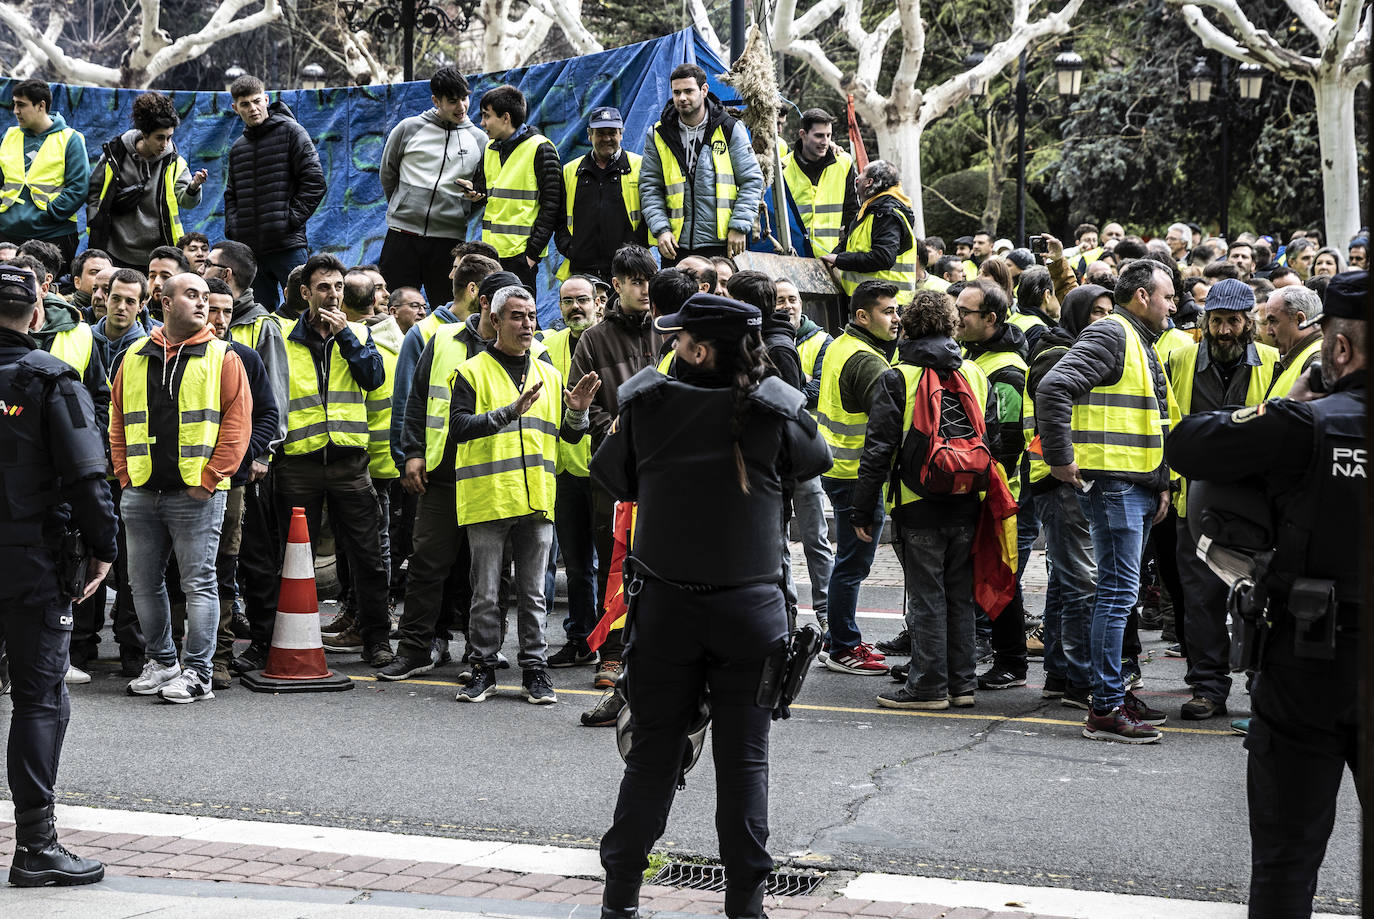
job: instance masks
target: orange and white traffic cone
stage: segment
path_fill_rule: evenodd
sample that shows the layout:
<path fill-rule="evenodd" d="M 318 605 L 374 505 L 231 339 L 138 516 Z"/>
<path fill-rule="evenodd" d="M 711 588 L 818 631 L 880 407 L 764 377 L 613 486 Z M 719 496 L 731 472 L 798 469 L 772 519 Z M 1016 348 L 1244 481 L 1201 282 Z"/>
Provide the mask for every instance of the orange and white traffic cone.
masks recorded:
<path fill-rule="evenodd" d="M 346 676 L 331 672 L 327 667 L 321 639 L 313 557 L 305 509 L 294 507 L 284 561 L 272 642 L 266 667 L 260 671 L 251 671 L 242 675 L 239 681 L 248 689 L 259 692 L 315 692 L 351 690 L 354 682 Z"/>

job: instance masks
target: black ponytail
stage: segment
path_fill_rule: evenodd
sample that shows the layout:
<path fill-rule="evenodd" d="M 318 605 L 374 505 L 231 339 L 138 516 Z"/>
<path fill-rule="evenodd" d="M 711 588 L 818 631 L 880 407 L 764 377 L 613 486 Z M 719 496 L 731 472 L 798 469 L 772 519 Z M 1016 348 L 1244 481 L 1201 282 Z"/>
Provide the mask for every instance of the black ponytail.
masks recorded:
<path fill-rule="evenodd" d="M 748 397 L 756 389 L 767 374 L 770 363 L 760 335 L 750 333 L 739 341 L 731 361 L 733 412 L 730 424 L 738 483 L 742 493 L 748 495 L 750 491 L 747 470 L 741 447 L 741 441 L 747 419 L 752 407 Z M 724 355 L 718 351 L 718 358 Z"/>

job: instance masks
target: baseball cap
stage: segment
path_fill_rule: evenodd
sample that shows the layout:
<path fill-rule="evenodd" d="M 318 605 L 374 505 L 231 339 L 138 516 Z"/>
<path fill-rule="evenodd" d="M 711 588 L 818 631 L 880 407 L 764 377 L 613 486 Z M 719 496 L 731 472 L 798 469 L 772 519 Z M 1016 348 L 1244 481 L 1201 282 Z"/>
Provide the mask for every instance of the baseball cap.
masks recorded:
<path fill-rule="evenodd" d="M 762 314 L 756 307 L 727 298 L 709 294 L 700 293 L 690 296 L 678 312 L 658 317 L 655 321 L 655 328 L 660 332 L 688 331 L 695 337 L 711 340 L 739 340 L 751 332 L 761 332 Z"/>
<path fill-rule="evenodd" d="M 601 107 L 593 110 L 590 116 L 589 123 L 589 128 L 624 128 L 624 122 L 620 111 L 613 107 Z"/>
<path fill-rule="evenodd" d="M 21 266 L 0 265 L 0 298 L 7 301 L 32 305 L 40 299 L 40 288 L 36 275 L 30 270 Z"/>
<path fill-rule="evenodd" d="M 1255 294 L 1250 286 L 1237 279 L 1228 278 L 1220 281 L 1208 290 L 1204 306 L 1206 312 L 1217 310 L 1225 310 L 1247 312 L 1255 308 Z"/>
<path fill-rule="evenodd" d="M 485 297 L 489 300 L 500 290 L 505 287 L 512 286 L 523 287 L 532 297 L 535 293 L 512 272 L 506 271 L 499 271 L 491 274 L 481 281 L 478 287 L 479 297 Z"/>
<path fill-rule="evenodd" d="M 1318 323 L 1325 318 L 1338 318 L 1367 320 L 1368 286 L 1368 272 L 1363 270 L 1343 272 L 1332 277 L 1324 293 L 1322 311 L 1306 319 L 1299 327 L 1305 329 Z"/>

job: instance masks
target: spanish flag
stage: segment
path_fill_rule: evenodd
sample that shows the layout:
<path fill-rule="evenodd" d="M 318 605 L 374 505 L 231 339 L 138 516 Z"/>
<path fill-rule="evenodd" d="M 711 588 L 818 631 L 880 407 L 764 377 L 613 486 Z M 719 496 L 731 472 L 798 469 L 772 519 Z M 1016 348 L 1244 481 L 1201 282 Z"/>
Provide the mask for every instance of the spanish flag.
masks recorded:
<path fill-rule="evenodd" d="M 1011 493 L 1000 463 L 992 462 L 993 477 L 982 501 L 972 549 L 975 601 L 990 619 L 996 619 L 1014 596 L 1017 581 L 1018 551 L 1016 514 L 1018 506 Z"/>
<path fill-rule="evenodd" d="M 624 593 L 623 576 L 624 562 L 630 548 L 637 514 L 637 502 L 617 502 L 614 513 L 613 528 L 614 546 L 607 581 L 606 596 L 603 601 L 604 613 L 594 630 L 588 637 L 587 641 L 590 648 L 597 651 L 612 630 L 623 628 L 628 610 L 627 599 Z"/>

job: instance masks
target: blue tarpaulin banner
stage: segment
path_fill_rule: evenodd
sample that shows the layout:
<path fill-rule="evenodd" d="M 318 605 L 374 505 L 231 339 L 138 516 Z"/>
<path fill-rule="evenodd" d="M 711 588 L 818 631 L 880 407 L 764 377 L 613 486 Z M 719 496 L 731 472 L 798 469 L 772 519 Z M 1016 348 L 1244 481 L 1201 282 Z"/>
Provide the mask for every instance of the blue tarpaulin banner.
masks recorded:
<path fill-rule="evenodd" d="M 684 30 L 658 39 L 577 58 L 471 77 L 471 116 L 478 121 L 478 100 L 485 91 L 508 81 L 521 89 L 531 106 L 527 120 L 556 144 L 564 162 L 590 151 L 586 123 L 592 109 L 608 105 L 620 108 L 625 120 L 624 148 L 641 153 L 647 134 L 670 98 L 669 75 L 677 64 L 694 61 L 707 72 L 711 90 L 722 99 L 733 98 L 734 92 L 716 80 L 726 67 L 693 30 Z M 382 85 L 273 92 L 308 131 L 318 149 L 328 185 L 328 194 L 306 226 L 311 250 L 336 253 L 346 264 L 376 262 L 386 230 L 386 203 L 378 178 L 378 165 L 388 132 L 402 119 L 431 108 L 428 81 Z M 204 167 L 209 173 L 200 208 L 181 214 L 185 230 L 205 233 L 213 242 L 223 237 L 223 195 L 228 153 L 243 127 L 225 92 L 168 92 L 183 120 L 173 139 L 193 171 Z M 101 145 L 130 128 L 132 102 L 142 91 L 53 84 L 53 109 L 84 135 L 92 164 L 98 158 Z M 558 316 L 553 276 L 559 257 L 544 259 L 539 287 L 541 320 Z M 14 79 L 0 83 L 0 104 L 9 106 Z M 481 228 L 475 219 L 470 235 L 475 238 Z M 79 224 L 84 233 L 84 211 Z"/>

